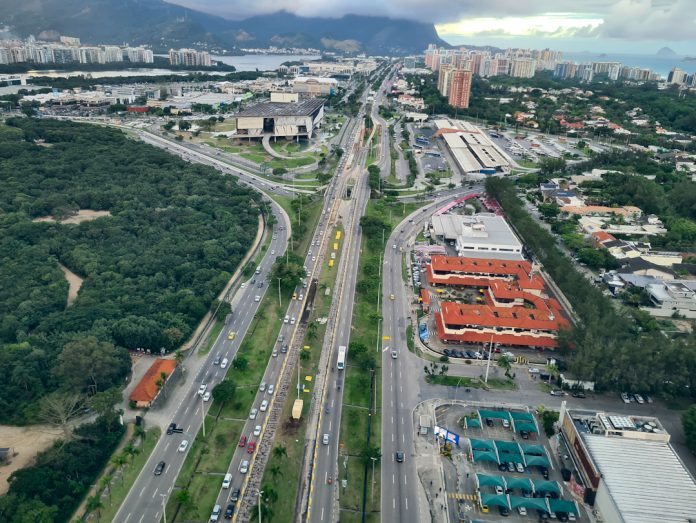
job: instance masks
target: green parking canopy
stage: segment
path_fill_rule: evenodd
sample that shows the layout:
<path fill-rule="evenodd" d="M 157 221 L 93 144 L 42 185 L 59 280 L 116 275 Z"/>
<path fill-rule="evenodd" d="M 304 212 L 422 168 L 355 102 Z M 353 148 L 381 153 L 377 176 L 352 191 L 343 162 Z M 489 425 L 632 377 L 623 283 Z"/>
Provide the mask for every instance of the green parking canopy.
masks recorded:
<path fill-rule="evenodd" d="M 514 427 L 516 432 L 526 431 L 532 433 L 539 433 L 536 423 L 524 421 L 514 422 Z"/>
<path fill-rule="evenodd" d="M 561 500 L 549 499 L 549 504 L 551 511 L 556 513 L 560 512 L 571 513 L 575 515 L 575 516 L 579 516 L 579 512 L 575 503 L 575 502 L 565 500 Z"/>
<path fill-rule="evenodd" d="M 499 486 L 505 488 L 506 483 L 504 477 L 500 476 L 477 473 L 476 478 L 479 487 L 492 486 Z"/>
<path fill-rule="evenodd" d="M 510 505 L 512 509 L 516 509 L 519 507 L 523 507 L 531 509 L 535 509 L 544 511 L 548 511 L 548 507 L 546 502 L 546 498 L 528 498 L 516 496 L 509 496 Z"/>
<path fill-rule="evenodd" d="M 474 462 L 485 461 L 490 461 L 494 463 L 498 464 L 499 462 L 497 455 L 494 451 L 487 451 L 473 450 L 473 458 Z"/>
<path fill-rule="evenodd" d="M 519 444 L 515 442 L 495 440 L 494 443 L 499 453 L 512 454 L 520 454 L 521 450 Z"/>
<path fill-rule="evenodd" d="M 510 420 L 510 413 L 507 411 L 501 411 L 483 410 L 479 409 L 479 413 L 480 417 L 484 418 L 501 419 Z"/>
<path fill-rule="evenodd" d="M 493 442 L 489 440 L 478 439 L 470 438 L 470 445 L 472 450 L 483 450 L 494 451 L 495 447 Z"/>
<path fill-rule="evenodd" d="M 524 490 L 532 492 L 532 487 L 531 480 L 527 478 L 523 478 L 511 476 L 505 476 L 505 481 L 508 489 L 515 489 Z"/>
<path fill-rule="evenodd" d="M 560 495 L 561 489 L 558 483 L 554 481 L 538 480 L 532 480 L 535 492 L 546 492 L 550 493 L 552 492 Z"/>
<path fill-rule="evenodd" d="M 549 459 L 545 456 L 536 456 L 526 455 L 526 466 L 537 466 L 549 468 L 550 464 Z"/>
<path fill-rule="evenodd" d="M 505 507 L 509 509 L 510 507 L 508 502 L 507 495 L 503 494 L 499 495 L 494 494 L 490 494 L 480 493 L 482 504 L 490 506 L 501 506 Z"/>
<path fill-rule="evenodd" d="M 476 418 L 474 418 L 464 417 L 464 425 L 466 429 L 473 428 L 479 428 L 481 427 L 481 423 L 480 419 Z"/>
<path fill-rule="evenodd" d="M 528 456 L 534 455 L 539 456 L 546 456 L 546 452 L 543 445 L 531 444 L 520 444 L 524 454 Z"/>

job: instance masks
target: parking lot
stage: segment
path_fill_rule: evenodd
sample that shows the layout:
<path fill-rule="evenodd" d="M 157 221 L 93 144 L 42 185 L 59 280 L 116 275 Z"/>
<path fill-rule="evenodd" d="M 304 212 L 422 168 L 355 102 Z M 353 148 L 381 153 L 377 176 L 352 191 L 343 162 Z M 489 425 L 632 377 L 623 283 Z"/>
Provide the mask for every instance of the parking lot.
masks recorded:
<path fill-rule="evenodd" d="M 523 408 L 502 409 L 498 407 L 456 404 L 445 404 L 436 408 L 436 425 L 459 435 L 459 446 L 453 449 L 451 461 L 443 460 L 446 486 L 451 521 L 499 521 L 504 517 L 506 521 L 519 522 L 539 521 L 540 515 L 547 511 L 530 506 L 546 507 L 563 502 L 557 500 L 573 500 L 572 495 L 563 480 L 557 458 L 558 453 L 544 434 L 536 414 Z M 580 521 L 581 518 L 560 511 L 547 519 L 563 521 Z"/>

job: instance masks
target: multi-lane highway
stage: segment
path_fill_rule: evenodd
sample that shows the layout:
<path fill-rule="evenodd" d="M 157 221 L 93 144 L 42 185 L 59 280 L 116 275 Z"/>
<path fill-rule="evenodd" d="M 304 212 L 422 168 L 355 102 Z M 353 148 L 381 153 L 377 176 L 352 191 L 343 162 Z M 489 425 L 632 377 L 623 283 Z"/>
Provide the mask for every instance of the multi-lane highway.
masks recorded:
<path fill-rule="evenodd" d="M 241 304 L 231 316 L 208 355 L 200 361 L 193 361 L 199 356 L 193 355 L 184 363 L 188 368 L 184 385 L 171 390 L 168 402 L 176 405 L 171 422 L 175 422 L 184 433 L 168 435 L 163 434 L 113 520 L 120 523 L 159 522 L 166 502 L 193 441 L 201 427 L 205 414 L 210 406 L 198 392 L 201 385 L 206 384 L 208 392 L 224 378 L 230 364 L 223 369 L 221 365 L 213 365 L 216 358 L 225 358 L 231 363 L 261 302 L 255 300 L 256 295 L 262 297 L 267 289 L 266 280 L 276 256 L 271 252 L 283 253 L 288 245 L 289 219 L 280 206 L 272 202 L 273 212 L 277 219 L 274 235 L 266 255 L 258 267 L 258 273 L 254 277 L 257 283 L 247 282 L 243 288 L 239 288 L 233 300 Z M 162 475 L 154 476 L 155 466 L 162 461 L 166 464 Z M 188 447 L 182 451 L 178 450 L 183 440 L 188 441 Z M 236 333 L 231 337 L 230 332 Z"/>
<path fill-rule="evenodd" d="M 367 148 L 363 147 L 355 151 L 354 167 L 346 178 L 355 181 L 350 200 L 346 202 L 342 216 L 345 238 L 339 266 L 332 311 L 335 327 L 333 331 L 328 331 L 323 345 L 328 357 L 324 360 L 327 367 L 319 370 L 325 373 L 319 401 L 317 426 L 310 429 L 314 433 L 311 463 L 309 497 L 307 505 L 306 520 L 320 523 L 337 521 L 338 484 L 335 480 L 338 475 L 339 441 L 343 394 L 344 373 L 336 368 L 337 347 L 348 346 L 350 341 L 355 290 L 361 241 L 360 218 L 364 213 L 370 194 L 365 168 Z M 373 119 L 377 113 L 381 95 L 381 91 L 376 94 L 372 112 Z M 362 98 L 363 105 L 358 117 L 362 122 L 367 93 Z M 381 129 L 383 142 L 388 131 L 384 124 Z"/>
<path fill-rule="evenodd" d="M 402 274 L 402 261 L 415 237 L 434 212 L 446 202 L 456 197 L 481 191 L 480 186 L 468 190 L 460 188 L 456 194 L 441 198 L 406 217 L 394 230 L 386 245 L 383 270 L 384 277 L 382 314 L 383 322 L 382 334 L 390 339 L 383 342 L 382 369 L 382 409 L 381 512 L 382 522 L 420 522 L 419 491 L 420 486 L 414 458 L 412 409 L 420 400 L 419 380 L 413 378 L 421 375 L 424 361 L 408 350 L 406 332 L 411 316 L 410 305 L 416 301 L 411 287 L 405 285 Z M 404 452 L 403 462 L 397 462 L 396 452 Z"/>

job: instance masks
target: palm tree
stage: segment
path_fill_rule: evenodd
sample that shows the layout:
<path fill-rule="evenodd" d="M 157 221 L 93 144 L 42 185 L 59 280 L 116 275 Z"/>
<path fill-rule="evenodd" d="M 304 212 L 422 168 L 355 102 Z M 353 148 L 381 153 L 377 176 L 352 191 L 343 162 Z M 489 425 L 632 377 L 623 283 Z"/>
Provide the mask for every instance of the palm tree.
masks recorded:
<path fill-rule="evenodd" d="M 185 356 L 181 350 L 177 350 L 174 355 L 174 359 L 177 365 L 181 367 L 183 373 L 187 369 L 182 365 L 184 360 L 185 360 Z"/>
<path fill-rule="evenodd" d="M 270 485 L 265 485 L 262 489 L 264 496 L 264 502 L 271 504 L 275 503 L 278 499 L 278 495 L 275 488 Z"/>
<path fill-rule="evenodd" d="M 505 356 L 501 356 L 497 361 L 497 365 L 505 371 L 505 375 L 509 377 L 509 372 L 512 368 L 511 363 L 509 358 Z"/>
<path fill-rule="evenodd" d="M 86 510 L 89 512 L 96 512 L 97 521 L 99 521 L 101 515 L 100 510 L 103 506 L 99 494 L 91 496 L 87 499 Z"/>
<path fill-rule="evenodd" d="M 285 446 L 280 445 L 273 448 L 273 455 L 277 458 L 283 457 L 287 457 L 287 451 Z"/>
<path fill-rule="evenodd" d="M 128 443 L 124 448 L 124 454 L 126 455 L 127 459 L 132 460 L 133 457 L 140 453 L 140 450 L 131 443 Z"/>
<path fill-rule="evenodd" d="M 106 490 L 109 496 L 110 505 L 112 505 L 112 501 L 111 482 L 113 478 L 113 473 L 107 473 L 100 479 L 99 484 L 99 488 L 102 490 Z"/>
<path fill-rule="evenodd" d="M 127 460 L 126 456 L 122 453 L 120 453 L 114 456 L 113 456 L 110 462 L 116 469 L 117 471 L 121 471 L 122 467 L 126 464 Z M 123 476 L 122 474 L 120 475 L 121 481 L 123 481 Z"/>
<path fill-rule="evenodd" d="M 166 398 L 167 391 L 166 390 L 166 384 L 167 378 L 168 376 L 166 372 L 162 371 L 161 373 L 160 371 L 160 379 L 162 382 L 162 389 L 164 390 L 165 398 Z"/>
<path fill-rule="evenodd" d="M 146 439 L 147 433 L 142 424 L 140 425 L 136 425 L 134 429 L 134 436 L 140 438 L 140 439 L 143 443 Z"/>
<path fill-rule="evenodd" d="M 269 468 L 269 472 L 273 477 L 273 479 L 276 479 L 278 475 L 279 476 L 283 476 L 282 470 L 281 469 L 279 465 L 274 465 L 270 467 Z"/>

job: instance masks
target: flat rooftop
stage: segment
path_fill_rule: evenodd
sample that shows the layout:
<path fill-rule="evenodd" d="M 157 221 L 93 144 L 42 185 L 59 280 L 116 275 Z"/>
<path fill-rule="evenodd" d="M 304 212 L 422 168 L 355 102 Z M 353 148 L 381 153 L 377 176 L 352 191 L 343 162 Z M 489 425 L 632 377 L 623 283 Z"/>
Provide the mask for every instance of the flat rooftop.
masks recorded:
<path fill-rule="evenodd" d="M 297 103 L 263 102 L 250 107 L 235 115 L 237 117 L 266 117 L 270 118 L 288 116 L 309 116 L 323 106 L 326 101 L 322 99 L 310 99 Z"/>
<path fill-rule="evenodd" d="M 479 213 L 474 215 L 443 214 L 438 216 L 432 216 L 431 221 L 433 232 L 436 236 L 442 236 L 446 239 L 459 239 L 463 243 L 499 245 L 513 245 L 520 250 L 522 245 L 513 232 L 503 217 L 490 213 Z"/>
<path fill-rule="evenodd" d="M 583 432 L 582 437 L 625 523 L 686 523 L 696 518 L 696 483 L 669 443 L 596 435 Z"/>

